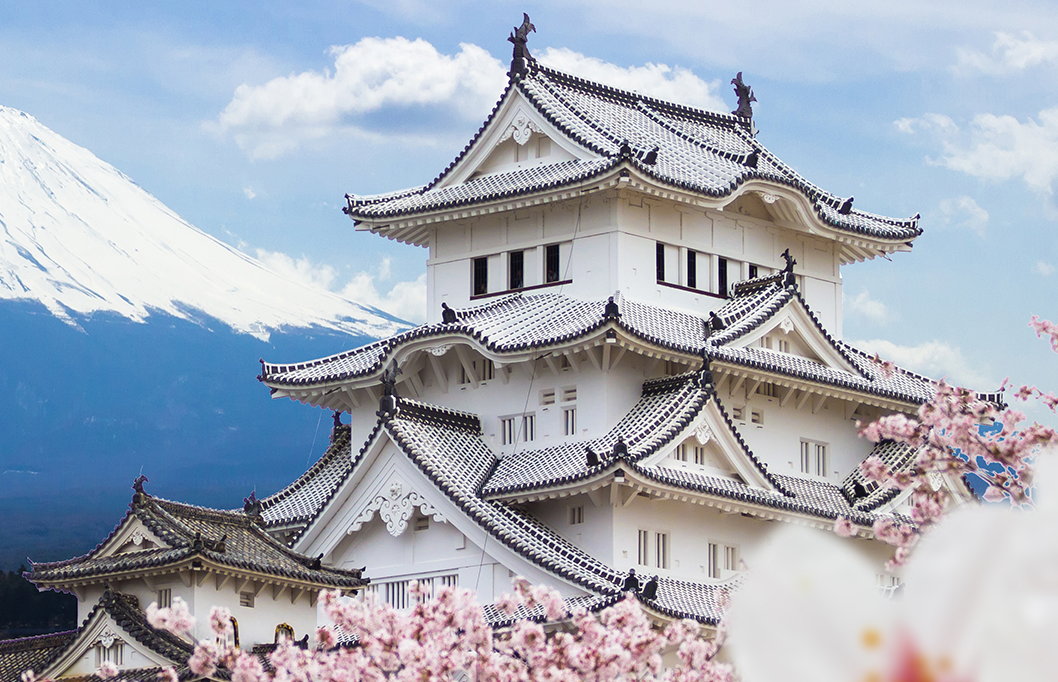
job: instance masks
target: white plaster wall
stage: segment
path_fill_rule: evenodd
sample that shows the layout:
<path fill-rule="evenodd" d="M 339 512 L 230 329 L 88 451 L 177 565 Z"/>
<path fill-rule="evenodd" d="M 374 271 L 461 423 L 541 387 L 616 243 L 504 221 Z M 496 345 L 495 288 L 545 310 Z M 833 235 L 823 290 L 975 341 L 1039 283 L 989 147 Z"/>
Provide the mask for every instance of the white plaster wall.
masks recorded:
<path fill-rule="evenodd" d="M 815 396 L 810 397 L 801 410 L 797 409 L 798 395 L 791 399 L 784 408 L 779 406 L 781 398 L 769 398 L 755 393 L 747 399 L 745 382 L 734 397 L 722 388 L 720 397 L 730 417 L 734 407 L 744 406 L 744 420 L 734 422 L 747 444 L 756 456 L 766 463 L 770 471 L 782 474 L 800 476 L 800 443 L 802 438 L 827 443 L 831 466 L 827 479 L 837 484 L 867 456 L 874 444 L 857 436 L 856 418 L 851 416 L 848 403 L 830 397 L 817 414 L 812 413 Z M 764 419 L 763 426 L 750 423 L 751 411 L 755 409 L 762 410 Z"/>
<path fill-rule="evenodd" d="M 295 603 L 291 603 L 291 590 L 285 589 L 276 596 L 277 586 L 267 585 L 256 595 L 253 608 L 241 606 L 236 581 L 230 581 L 222 590 L 217 590 L 214 575 L 209 575 L 201 587 L 194 590 L 194 601 L 189 603 L 196 618 L 195 639 L 212 639 L 214 635 L 209 624 L 209 614 L 213 606 L 227 608 L 238 621 L 240 629 L 240 649 L 249 650 L 254 644 L 274 642 L 275 626 L 281 623 L 288 623 L 294 630 L 295 639 L 299 639 L 308 634 L 310 643 L 315 642 L 315 630 L 317 622 L 316 606 L 310 603 L 310 595 L 306 592 L 300 595 Z"/>

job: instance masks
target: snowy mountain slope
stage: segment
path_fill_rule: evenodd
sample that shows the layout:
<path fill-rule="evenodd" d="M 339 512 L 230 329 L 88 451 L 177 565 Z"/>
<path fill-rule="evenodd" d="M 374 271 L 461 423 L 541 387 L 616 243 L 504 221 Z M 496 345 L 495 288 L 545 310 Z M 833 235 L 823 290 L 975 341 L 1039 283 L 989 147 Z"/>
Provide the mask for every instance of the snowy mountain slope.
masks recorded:
<path fill-rule="evenodd" d="M 24 112 L 0 106 L 0 299 L 28 299 L 40 301 L 55 315 L 73 323 L 72 315 L 111 311 L 140 322 L 154 311 L 194 320 L 196 310 L 237 330 L 266 340 L 270 330 L 294 327 L 318 327 L 362 336 L 383 337 L 405 327 L 387 314 L 355 303 L 327 291 L 292 281 L 189 224 L 112 166 L 55 133 Z"/>

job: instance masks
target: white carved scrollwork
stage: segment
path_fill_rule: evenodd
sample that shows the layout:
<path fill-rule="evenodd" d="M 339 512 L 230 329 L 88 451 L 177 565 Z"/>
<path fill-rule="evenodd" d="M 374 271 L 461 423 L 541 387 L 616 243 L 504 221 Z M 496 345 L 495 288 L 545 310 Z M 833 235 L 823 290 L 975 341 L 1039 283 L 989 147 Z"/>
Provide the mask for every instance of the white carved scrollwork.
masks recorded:
<path fill-rule="evenodd" d="M 442 345 L 428 349 L 428 352 L 432 354 L 433 356 L 440 357 L 444 355 L 451 349 L 452 345 Z"/>
<path fill-rule="evenodd" d="M 786 317 L 780 322 L 779 327 L 784 333 L 789 334 L 794 329 L 794 325 L 790 317 Z"/>
<path fill-rule="evenodd" d="M 360 512 L 349 527 L 347 534 L 357 532 L 378 513 L 382 521 L 386 523 L 387 531 L 395 537 L 399 537 L 406 529 L 414 509 L 418 508 L 423 515 L 431 516 L 439 523 L 445 522 L 444 516 L 419 494 L 414 491 L 408 491 L 405 495 L 403 483 L 393 480 L 389 485 L 385 494 L 376 496 Z"/>
<path fill-rule="evenodd" d="M 105 649 L 111 648 L 118 637 L 113 631 L 109 629 L 104 630 L 100 637 L 99 642 Z"/>
<path fill-rule="evenodd" d="M 694 432 L 694 436 L 700 445 L 705 445 L 712 439 L 713 435 L 711 430 L 707 424 L 703 422 L 698 425 Z"/>
<path fill-rule="evenodd" d="M 512 137 L 518 145 L 523 145 L 527 143 L 532 133 L 543 134 L 543 131 L 530 119 L 524 113 L 519 113 L 502 135 L 498 142 L 501 143 Z"/>
<path fill-rule="evenodd" d="M 758 195 L 763 202 L 770 205 L 775 203 L 779 198 L 778 196 L 765 192 L 761 191 L 757 193 Z"/>
<path fill-rule="evenodd" d="M 145 535 L 141 529 L 136 529 L 131 536 L 131 540 L 134 545 L 140 546 L 144 543 Z"/>

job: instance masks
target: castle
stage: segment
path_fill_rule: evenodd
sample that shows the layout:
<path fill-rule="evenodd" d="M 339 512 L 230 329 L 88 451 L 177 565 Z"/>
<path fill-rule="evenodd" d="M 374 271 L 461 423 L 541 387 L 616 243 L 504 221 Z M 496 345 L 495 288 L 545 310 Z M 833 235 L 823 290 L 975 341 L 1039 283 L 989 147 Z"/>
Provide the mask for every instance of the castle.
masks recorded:
<path fill-rule="evenodd" d="M 875 216 L 811 184 L 760 144 L 752 118 L 753 92 L 737 77 L 738 110 L 730 115 L 705 111 L 586 81 L 539 64 L 526 49 L 529 18 L 509 39 L 515 44 L 508 85 L 479 131 L 450 165 L 426 186 L 379 196 L 347 195 L 346 213 L 359 229 L 428 249 L 429 321 L 405 333 L 326 358 L 288 364 L 263 363 L 259 379 L 273 395 L 335 412 L 331 443 L 318 462 L 286 488 L 236 511 L 211 510 L 155 499 L 138 484 L 129 513 L 110 537 L 84 558 L 32 567 L 31 581 L 78 595 L 81 627 L 73 632 L 0 645 L 0 678 L 13 680 L 24 668 L 55 677 L 89 675 L 103 660 L 117 663 L 127 679 L 149 679 L 161 665 L 185 666 L 190 644 L 152 629 L 141 616 L 145 605 L 182 596 L 203 621 L 211 603 L 232 609 L 242 648 L 264 650 L 281 635 L 300 637 L 314 632 L 319 590 L 369 591 L 400 609 L 409 606 L 411 580 L 473 589 L 486 606 L 510 589 L 514 575 L 553 586 L 572 603 L 599 610 L 632 591 L 656 622 L 688 617 L 715 626 L 726 599 L 776 522 L 814 526 L 827 533 L 841 517 L 856 527 L 848 543 L 876 564 L 883 589 L 899 582 L 882 568 L 891 548 L 874 539 L 870 526 L 880 517 L 903 517 L 907 494 L 864 479 L 858 464 L 875 454 L 897 472 L 916 456 L 908 446 L 860 440 L 856 424 L 894 413 L 912 414 L 933 395 L 933 381 L 900 368 L 890 372 L 842 339 L 842 266 L 909 250 L 921 231 L 916 221 Z M 936 479 L 959 500 L 971 496 L 961 480 Z M 504 613 L 485 606 L 496 627 L 510 621 Z"/>

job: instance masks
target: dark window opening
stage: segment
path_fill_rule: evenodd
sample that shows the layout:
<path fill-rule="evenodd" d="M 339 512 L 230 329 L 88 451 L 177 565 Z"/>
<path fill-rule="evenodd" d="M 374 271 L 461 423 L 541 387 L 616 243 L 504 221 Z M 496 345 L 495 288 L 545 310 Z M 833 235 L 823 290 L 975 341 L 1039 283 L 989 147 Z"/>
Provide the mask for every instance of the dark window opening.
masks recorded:
<path fill-rule="evenodd" d="M 509 275 L 508 288 L 513 290 L 522 288 L 524 285 L 524 252 L 520 251 L 516 251 L 509 254 Z"/>
<path fill-rule="evenodd" d="M 696 252 L 692 250 L 688 250 L 687 255 L 687 286 L 693 289 L 697 288 L 697 279 L 696 266 L 697 256 Z"/>
<path fill-rule="evenodd" d="M 558 243 L 546 246 L 545 269 L 545 283 L 557 282 L 560 278 L 560 268 L 559 247 Z"/>
<path fill-rule="evenodd" d="M 488 287 L 488 276 L 487 257 L 473 259 L 473 295 L 483 295 L 487 293 Z"/>
<path fill-rule="evenodd" d="M 718 291 L 717 293 L 726 298 L 728 294 L 728 262 L 726 258 L 718 258 Z"/>
<path fill-rule="evenodd" d="M 656 244 L 656 278 L 658 282 L 665 282 L 665 246 L 660 242 Z"/>
<path fill-rule="evenodd" d="M 751 264 L 749 267 L 749 278 L 752 279 L 758 277 L 758 266 Z"/>

